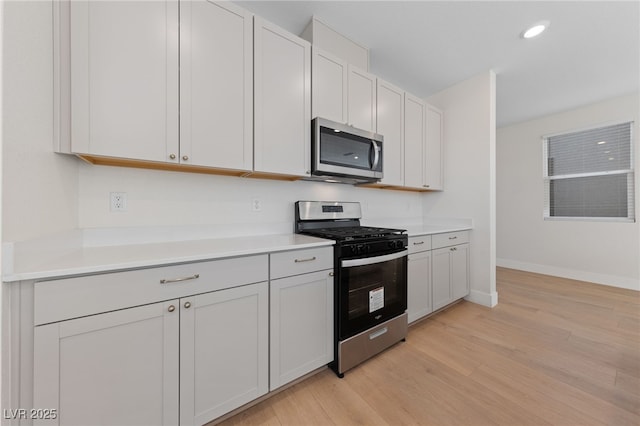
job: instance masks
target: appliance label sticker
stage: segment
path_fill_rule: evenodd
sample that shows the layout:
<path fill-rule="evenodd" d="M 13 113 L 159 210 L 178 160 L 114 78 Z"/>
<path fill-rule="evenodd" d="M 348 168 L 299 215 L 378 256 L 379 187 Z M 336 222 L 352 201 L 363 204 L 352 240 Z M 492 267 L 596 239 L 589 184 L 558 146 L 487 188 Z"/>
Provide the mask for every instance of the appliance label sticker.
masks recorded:
<path fill-rule="evenodd" d="M 370 313 L 380 309 L 384 307 L 384 287 L 379 287 L 379 288 L 369 291 L 369 311 Z"/>

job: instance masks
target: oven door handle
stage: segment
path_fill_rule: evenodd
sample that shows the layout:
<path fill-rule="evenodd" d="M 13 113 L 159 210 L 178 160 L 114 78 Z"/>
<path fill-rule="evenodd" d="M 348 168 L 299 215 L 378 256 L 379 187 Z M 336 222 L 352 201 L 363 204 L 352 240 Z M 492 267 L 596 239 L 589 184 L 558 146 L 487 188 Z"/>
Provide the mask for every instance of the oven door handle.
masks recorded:
<path fill-rule="evenodd" d="M 341 262 L 341 267 L 345 268 L 368 265 L 385 262 L 397 259 L 404 257 L 408 255 L 408 250 L 403 250 L 403 251 L 391 254 L 380 256 L 359 259 L 343 260 Z"/>

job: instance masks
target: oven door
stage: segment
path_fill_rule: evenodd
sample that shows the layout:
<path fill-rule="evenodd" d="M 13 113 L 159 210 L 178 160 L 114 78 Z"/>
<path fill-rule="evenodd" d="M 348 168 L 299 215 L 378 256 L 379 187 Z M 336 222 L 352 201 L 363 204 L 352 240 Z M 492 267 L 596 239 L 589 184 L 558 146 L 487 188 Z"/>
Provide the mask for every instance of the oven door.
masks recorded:
<path fill-rule="evenodd" d="M 338 327 L 339 340 L 343 340 L 369 328 L 405 312 L 407 305 L 407 249 L 402 251 L 379 256 L 340 260 L 338 298 L 339 311 L 338 316 Z"/>

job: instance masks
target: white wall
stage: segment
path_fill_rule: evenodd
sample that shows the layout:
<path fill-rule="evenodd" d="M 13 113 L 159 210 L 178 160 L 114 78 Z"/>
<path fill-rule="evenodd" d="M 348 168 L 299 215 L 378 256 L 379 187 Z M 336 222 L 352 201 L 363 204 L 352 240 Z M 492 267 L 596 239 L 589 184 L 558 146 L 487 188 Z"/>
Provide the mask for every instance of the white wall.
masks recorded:
<path fill-rule="evenodd" d="M 2 215 L 3 241 L 20 241 L 68 230 L 77 225 L 77 159 L 53 154 L 52 149 L 53 144 L 52 9 L 52 1 L 4 2 L 4 18 L 2 22 L 3 42 L 3 121 L 2 138 L 3 210 Z"/>
<path fill-rule="evenodd" d="M 496 91 L 495 72 L 488 71 L 445 90 L 431 97 L 426 101 L 444 110 L 444 192 L 425 194 L 423 205 L 425 218 L 454 217 L 473 218 L 473 229 L 471 233 L 470 285 L 471 291 L 468 299 L 486 306 L 494 306 L 497 302 L 495 275 L 496 220 L 495 209 L 495 99 Z"/>
<path fill-rule="evenodd" d="M 627 288 L 640 289 L 640 230 L 638 222 L 631 223 L 543 220 L 542 135 L 570 131 L 621 120 L 634 120 L 636 179 L 636 201 L 640 199 L 638 169 L 640 150 L 638 146 L 639 122 L 639 95 L 635 93 L 569 111 L 498 129 L 497 136 L 497 249 L 498 265 L 518 269 Z M 639 210 L 636 202 L 636 218 Z"/>
<path fill-rule="evenodd" d="M 419 221 L 423 213 L 420 193 L 415 193 L 355 187 L 348 185 L 301 181 L 291 182 L 173 172 L 98 166 L 82 164 L 80 168 L 79 191 L 79 228 L 109 228 L 111 233 L 113 227 L 182 227 L 185 233 L 191 227 L 212 236 L 292 232 L 294 221 L 294 202 L 298 200 L 318 200 L 357 201 L 362 202 L 364 221 L 371 224 L 400 224 Z M 127 193 L 128 212 L 114 213 L 109 211 L 109 195 L 111 191 Z M 262 211 L 253 213 L 250 201 L 255 198 L 261 199 Z"/>

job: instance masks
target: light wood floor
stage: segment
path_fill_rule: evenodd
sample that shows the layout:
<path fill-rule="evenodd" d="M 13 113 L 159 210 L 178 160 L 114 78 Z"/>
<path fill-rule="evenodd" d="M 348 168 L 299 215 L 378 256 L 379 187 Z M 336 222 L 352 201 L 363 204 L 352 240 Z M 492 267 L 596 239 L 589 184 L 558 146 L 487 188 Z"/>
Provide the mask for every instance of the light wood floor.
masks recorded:
<path fill-rule="evenodd" d="M 551 425 L 640 425 L 640 293 L 570 280 L 499 268 L 497 276 L 498 304 L 493 310 L 464 301 L 411 327 L 407 340 L 350 371 L 341 379 L 326 370 L 221 423 L 226 425 Z"/>

